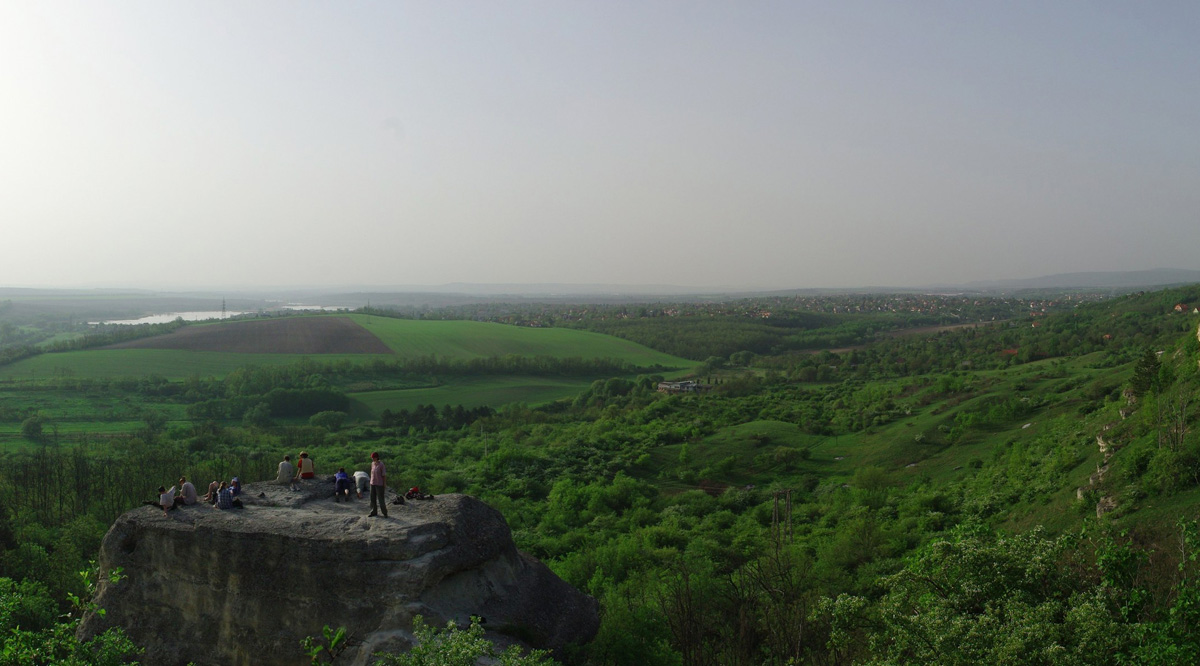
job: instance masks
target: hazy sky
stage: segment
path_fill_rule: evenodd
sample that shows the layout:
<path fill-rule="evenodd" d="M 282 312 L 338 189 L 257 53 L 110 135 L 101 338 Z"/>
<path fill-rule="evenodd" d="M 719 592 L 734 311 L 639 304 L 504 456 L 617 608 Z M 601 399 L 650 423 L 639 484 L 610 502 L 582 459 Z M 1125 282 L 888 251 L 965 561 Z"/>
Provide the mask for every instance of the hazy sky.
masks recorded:
<path fill-rule="evenodd" d="M 60 2 L 0 1 L 0 286 L 133 286 L 153 288 L 306 285 L 435 285 L 453 282 L 670 284 L 741 287 L 895 286 L 1034 276 L 1061 272 L 1200 267 L 1200 7 L 1196 2 L 625 2 Z"/>

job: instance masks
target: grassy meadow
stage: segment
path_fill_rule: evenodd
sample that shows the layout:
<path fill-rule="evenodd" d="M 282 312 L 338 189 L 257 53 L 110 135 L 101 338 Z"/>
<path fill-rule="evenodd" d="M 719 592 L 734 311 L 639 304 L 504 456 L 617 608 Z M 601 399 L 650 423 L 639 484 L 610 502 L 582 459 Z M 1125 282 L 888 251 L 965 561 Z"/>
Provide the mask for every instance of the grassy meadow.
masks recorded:
<path fill-rule="evenodd" d="M 0 368 L 0 380 L 32 380 L 58 378 L 97 379 L 132 377 L 162 377 L 174 381 L 194 376 L 220 378 L 239 368 L 252 365 L 260 366 L 287 365 L 306 359 L 323 363 L 346 361 L 359 363 L 376 358 L 391 358 L 385 355 L 297 354 L 254 354 L 148 349 L 91 349 L 38 355 Z"/>
<path fill-rule="evenodd" d="M 462 405 L 467 408 L 521 403 L 534 406 L 577 395 L 591 383 L 589 379 L 534 377 L 469 377 L 454 379 L 439 386 L 357 392 L 348 394 L 353 402 L 353 415 L 368 419 L 377 418 L 385 408 L 394 412 L 402 409 L 411 409 L 422 404 L 447 405 Z"/>
<path fill-rule="evenodd" d="M 688 374 L 698 364 L 604 334 L 569 329 L 543 329 L 467 321 L 419 321 L 364 315 L 308 315 L 291 321 L 326 321 L 331 317 L 349 318 L 385 343 L 394 354 L 288 354 L 144 348 L 96 349 L 44 353 L 0 367 L 0 398 L 11 417 L 0 420 L 0 447 L 24 446 L 30 444 L 21 435 L 21 419 L 11 415 L 36 413 L 55 425 L 58 435 L 86 432 L 109 434 L 134 431 L 144 426 L 143 416 L 150 411 L 171 422 L 185 419 L 185 404 L 140 393 L 88 386 L 88 381 L 152 378 L 177 383 L 198 378 L 222 379 L 240 368 L 289 366 L 303 361 L 350 366 L 435 357 L 446 362 L 509 356 L 596 359 L 615 359 L 638 367 L 658 366 L 668 369 L 663 374 L 670 377 Z M 596 377 L 565 377 L 490 375 L 453 375 L 401 381 L 349 381 L 339 387 L 351 399 L 349 413 L 355 419 L 375 419 L 385 409 L 396 411 L 423 404 L 501 407 L 513 403 L 536 405 L 575 395 L 585 389 Z M 208 322 L 188 327 L 194 329 L 253 326 L 254 320 L 243 322 Z M 80 382 L 73 390 L 61 386 L 73 381 Z"/>
<path fill-rule="evenodd" d="M 695 366 L 695 362 L 653 350 L 642 345 L 608 335 L 572 329 L 522 327 L 493 323 L 469 321 L 436 321 L 397 319 L 365 315 L 349 315 L 353 320 L 378 337 L 400 358 L 414 358 L 432 355 L 457 359 L 468 359 L 507 355 L 620 359 L 639 366 L 660 365 L 673 368 Z"/>
<path fill-rule="evenodd" d="M 177 381 L 192 376 L 221 377 L 238 368 L 250 365 L 286 365 L 305 359 L 325 363 L 341 362 L 362 363 L 378 360 L 407 359 L 433 356 L 456 360 L 512 355 L 563 358 L 615 358 L 639 366 L 660 365 L 674 370 L 691 368 L 697 363 L 649 349 L 641 345 L 607 335 L 570 329 L 540 329 L 467 321 L 434 321 L 406 320 L 364 315 L 351 315 L 351 319 L 379 338 L 393 351 L 394 355 L 366 354 L 255 354 L 159 349 L 96 349 L 43 354 L 0 367 L 0 380 L 32 380 L 63 377 L 88 379 L 157 376 Z M 240 326 L 254 322 L 205 323 L 204 326 Z"/>

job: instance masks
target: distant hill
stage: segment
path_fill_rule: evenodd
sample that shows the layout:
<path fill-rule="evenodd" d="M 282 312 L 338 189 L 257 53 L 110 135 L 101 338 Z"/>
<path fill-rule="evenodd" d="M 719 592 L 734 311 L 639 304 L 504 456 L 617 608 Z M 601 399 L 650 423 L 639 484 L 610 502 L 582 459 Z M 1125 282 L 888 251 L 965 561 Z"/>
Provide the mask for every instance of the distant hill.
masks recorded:
<path fill-rule="evenodd" d="M 504 284 L 492 285 L 457 283 L 438 286 L 398 287 L 392 290 L 366 289 L 350 293 L 333 289 L 326 290 L 326 296 L 335 295 L 345 302 L 369 302 L 375 305 L 438 306 L 501 301 L 617 303 L 647 301 L 722 301 L 734 298 L 765 296 L 832 296 L 850 294 L 895 293 L 920 293 L 934 291 L 1006 291 L 1058 289 L 1100 289 L 1126 291 L 1200 283 L 1200 270 L 1157 268 L 1137 271 L 1108 271 L 1065 273 L 1039 277 L 918 286 L 870 286 L 830 288 L 742 289 L 723 287 L 691 287 L 672 285 L 557 284 Z"/>
<path fill-rule="evenodd" d="M 1040 277 L 902 286 L 894 286 L 747 288 L 712 286 L 545 283 L 513 284 L 456 283 L 428 285 L 247 288 L 192 291 L 152 291 L 132 289 L 65 289 L 0 287 L 0 305 L 11 300 L 8 318 L 46 313 L 83 319 L 123 319 L 168 312 L 217 310 L 224 301 L 230 310 L 245 311 L 274 310 L 288 303 L 306 303 L 355 309 L 368 305 L 385 308 L 439 308 L 491 303 L 576 303 L 721 302 L 739 298 L 945 292 L 1011 292 L 1025 290 L 1057 290 L 1098 289 L 1124 292 L 1200 283 L 1200 270 L 1158 268 L 1146 270 L 1062 273 Z"/>
<path fill-rule="evenodd" d="M 1200 283 L 1200 270 L 1160 269 L 1117 272 L 1083 272 L 1058 274 L 1034 278 L 971 282 L 961 286 L 971 290 L 989 291 L 993 290 L 1048 289 L 1069 289 L 1092 288 L 1128 290 Z"/>

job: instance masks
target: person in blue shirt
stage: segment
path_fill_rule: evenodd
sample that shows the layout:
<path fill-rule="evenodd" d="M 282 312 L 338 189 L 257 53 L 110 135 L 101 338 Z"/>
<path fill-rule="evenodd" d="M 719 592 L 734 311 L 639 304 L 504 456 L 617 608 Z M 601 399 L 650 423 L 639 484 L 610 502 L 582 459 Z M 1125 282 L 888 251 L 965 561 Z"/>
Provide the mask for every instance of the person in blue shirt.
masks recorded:
<path fill-rule="evenodd" d="M 341 501 L 342 497 L 345 497 L 346 501 L 349 502 L 351 489 L 353 485 L 344 467 L 341 467 L 335 475 L 335 501 Z"/>

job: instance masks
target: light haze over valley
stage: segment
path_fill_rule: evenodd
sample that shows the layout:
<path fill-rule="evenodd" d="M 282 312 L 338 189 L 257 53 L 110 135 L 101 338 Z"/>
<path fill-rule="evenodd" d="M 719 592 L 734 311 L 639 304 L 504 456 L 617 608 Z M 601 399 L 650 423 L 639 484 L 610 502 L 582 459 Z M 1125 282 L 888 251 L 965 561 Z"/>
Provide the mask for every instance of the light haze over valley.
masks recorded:
<path fill-rule="evenodd" d="M 377 4 L 43 2 L 0 5 L 0 213 L 6 238 L 0 254 L 0 286 L 182 290 L 316 287 L 363 291 L 455 285 L 667 285 L 677 291 L 958 285 L 1079 272 L 1195 269 L 1200 237 L 1200 87 L 1196 87 L 1200 7 L 1194 4 L 960 3 L 398 3 Z"/>
<path fill-rule="evenodd" d="M 779 1 L 369 2 L 50 0 L 0 6 L 0 666 L 294 666 L 300 663 L 368 666 L 870 666 L 888 665 L 1169 666 L 1200 663 L 1200 93 L 1200 3 Z"/>

